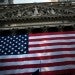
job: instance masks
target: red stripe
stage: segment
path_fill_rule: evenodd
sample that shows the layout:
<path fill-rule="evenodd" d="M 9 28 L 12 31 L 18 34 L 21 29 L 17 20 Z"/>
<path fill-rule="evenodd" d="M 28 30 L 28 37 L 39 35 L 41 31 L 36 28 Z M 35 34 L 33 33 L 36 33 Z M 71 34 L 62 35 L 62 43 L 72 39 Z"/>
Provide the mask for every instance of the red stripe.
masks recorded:
<path fill-rule="evenodd" d="M 65 70 L 53 71 L 41 72 L 41 74 L 39 75 L 75 75 L 75 69 L 68 69 L 70 70 Z"/>
<path fill-rule="evenodd" d="M 45 64 L 47 63 L 43 64 L 39 63 L 40 64 L 27 65 L 22 65 L 10 66 L 0 67 L 0 71 L 7 70 L 22 69 L 31 68 L 35 68 L 48 67 L 60 66 L 71 65 L 75 65 L 75 61 L 63 61 L 65 62 L 52 63 Z"/>
<path fill-rule="evenodd" d="M 56 43 L 49 43 L 39 44 L 41 43 L 37 44 L 29 45 L 29 47 L 35 47 L 33 48 L 38 47 L 49 46 L 62 45 L 71 45 L 75 44 L 75 42 L 59 42 L 61 43 L 58 42 Z"/>
<path fill-rule="evenodd" d="M 67 31 L 65 32 L 57 32 L 45 33 L 39 33 L 33 34 L 29 34 L 29 36 L 36 36 L 47 35 L 54 35 L 63 34 L 61 35 L 66 34 L 75 34 L 75 31 Z"/>
<path fill-rule="evenodd" d="M 46 38 L 38 39 L 39 38 L 35 39 L 29 39 L 29 42 L 31 42 L 34 41 L 32 42 L 36 41 L 49 40 L 64 40 L 75 39 L 75 36 L 71 37 L 73 36 L 65 37 L 66 36 L 62 37 L 56 37 L 48 38 L 50 37 Z"/>
<path fill-rule="evenodd" d="M 9 75 L 32 75 L 32 71 L 31 73 L 23 73 L 11 74 L 6 74 Z"/>
<path fill-rule="evenodd" d="M 9 59 L 1 59 L 0 61 L 1 63 L 8 62 L 17 62 L 26 61 L 35 60 L 33 61 L 37 60 L 41 60 L 52 59 L 62 58 L 69 57 L 75 57 L 75 54 L 63 54 L 59 55 L 50 56 L 46 56 L 34 57 L 22 58 L 17 58 L 11 59 L 13 58 Z"/>
<path fill-rule="evenodd" d="M 39 50 L 34 50 L 29 52 L 30 54 L 35 53 L 42 53 L 47 52 L 51 52 L 64 51 L 75 51 L 75 48 L 59 48 L 57 49 L 51 49 Z"/>

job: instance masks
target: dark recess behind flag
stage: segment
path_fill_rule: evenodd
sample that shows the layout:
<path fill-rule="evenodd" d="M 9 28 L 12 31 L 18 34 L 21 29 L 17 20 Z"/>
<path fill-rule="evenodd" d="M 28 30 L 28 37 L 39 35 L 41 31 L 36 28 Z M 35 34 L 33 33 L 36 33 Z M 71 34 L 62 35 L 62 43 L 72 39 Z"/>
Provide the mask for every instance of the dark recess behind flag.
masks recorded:
<path fill-rule="evenodd" d="M 31 75 L 39 75 L 39 69 L 36 71 Z"/>

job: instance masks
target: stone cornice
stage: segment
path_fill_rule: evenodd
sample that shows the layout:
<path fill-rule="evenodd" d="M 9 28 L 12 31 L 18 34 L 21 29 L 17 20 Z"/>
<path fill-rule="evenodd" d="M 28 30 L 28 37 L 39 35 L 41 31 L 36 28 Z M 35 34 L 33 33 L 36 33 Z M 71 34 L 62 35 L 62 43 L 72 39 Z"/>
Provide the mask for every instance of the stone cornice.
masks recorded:
<path fill-rule="evenodd" d="M 70 19 L 75 20 L 74 17 L 75 19 L 75 4 L 67 3 L 31 3 L 29 4 L 19 4 L 5 5 L 0 5 L 0 22 L 3 23 L 9 23 L 9 22 L 13 23 L 16 22 L 14 23 L 21 22 L 36 22 L 41 21 L 39 22 L 43 21 L 41 22 L 45 21 L 60 20 L 72 20 Z"/>

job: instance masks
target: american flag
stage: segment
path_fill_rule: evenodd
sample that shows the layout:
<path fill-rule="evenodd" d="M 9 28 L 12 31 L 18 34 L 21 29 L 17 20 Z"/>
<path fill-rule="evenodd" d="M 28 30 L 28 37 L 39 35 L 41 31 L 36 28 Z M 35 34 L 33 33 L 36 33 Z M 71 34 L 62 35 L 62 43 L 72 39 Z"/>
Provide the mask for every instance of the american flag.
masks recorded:
<path fill-rule="evenodd" d="M 68 32 L 57 32 L 45 33 L 31 34 L 27 35 L 29 34 L 22 35 L 8 36 L 0 36 L 0 75 L 32 75 L 32 73 L 37 71 L 38 69 L 40 73 L 40 75 L 60 75 L 64 74 L 68 75 L 72 73 L 75 74 L 75 31 L 70 31 Z"/>

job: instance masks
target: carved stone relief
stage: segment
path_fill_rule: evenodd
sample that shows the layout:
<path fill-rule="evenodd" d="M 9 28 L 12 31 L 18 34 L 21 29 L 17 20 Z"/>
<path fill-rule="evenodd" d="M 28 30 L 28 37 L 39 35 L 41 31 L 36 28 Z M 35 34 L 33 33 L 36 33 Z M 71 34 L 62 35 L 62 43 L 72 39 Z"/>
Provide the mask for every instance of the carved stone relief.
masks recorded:
<path fill-rule="evenodd" d="M 32 17 L 43 16 L 53 16 L 58 15 L 56 16 L 60 15 L 63 16 L 61 15 L 66 15 L 75 14 L 75 8 L 74 7 L 69 7 L 71 8 L 64 6 L 65 7 L 61 6 L 57 6 L 57 7 L 53 5 L 54 6 L 47 4 L 49 5 L 35 4 L 36 5 L 33 4 L 31 5 L 16 5 L 8 6 L 4 6 L 0 7 L 0 19 L 11 19 L 19 17 L 21 18 L 25 17 L 26 18 Z M 71 9 L 73 8 L 74 10 Z M 3 10 L 3 11 L 2 12 L 2 10 Z"/>

